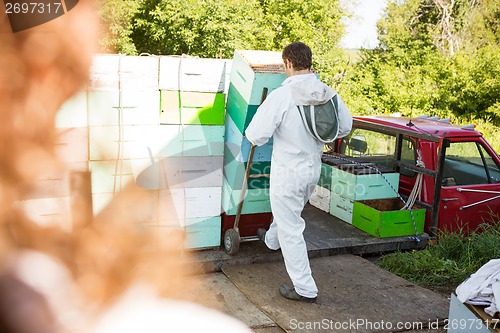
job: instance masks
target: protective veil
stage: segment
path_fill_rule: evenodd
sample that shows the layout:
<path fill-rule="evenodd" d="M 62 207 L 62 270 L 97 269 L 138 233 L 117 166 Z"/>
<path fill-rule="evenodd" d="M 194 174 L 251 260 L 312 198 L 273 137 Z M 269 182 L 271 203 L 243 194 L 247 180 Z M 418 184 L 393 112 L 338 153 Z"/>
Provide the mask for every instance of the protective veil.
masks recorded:
<path fill-rule="evenodd" d="M 323 144 L 312 137 L 305 128 L 298 110 L 297 105 L 316 105 L 325 103 L 336 94 L 331 88 L 317 79 L 315 74 L 302 74 L 289 77 L 283 82 L 282 86 L 271 92 L 259 108 L 248 127 L 245 134 L 248 140 L 257 146 L 264 145 L 273 135 L 273 149 L 270 180 L 270 199 L 274 220 L 266 234 L 265 243 L 271 249 L 277 249 L 281 248 L 287 271 L 298 294 L 310 298 L 316 297 L 318 291 L 314 280 L 311 274 L 306 245 L 303 235 L 305 224 L 301 214 L 305 205 L 312 193 L 320 175 L 321 159 Z M 339 98 L 339 103 L 345 106 Z"/>

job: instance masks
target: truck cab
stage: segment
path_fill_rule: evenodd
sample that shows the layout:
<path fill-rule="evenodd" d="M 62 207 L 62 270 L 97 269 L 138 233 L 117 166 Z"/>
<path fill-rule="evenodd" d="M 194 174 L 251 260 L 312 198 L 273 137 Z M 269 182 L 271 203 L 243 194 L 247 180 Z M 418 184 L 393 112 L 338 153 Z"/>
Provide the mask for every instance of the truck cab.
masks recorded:
<path fill-rule="evenodd" d="M 426 209 L 425 231 L 433 238 L 441 231 L 470 233 L 484 223 L 491 223 L 499 221 L 500 207 L 500 157 L 478 131 L 472 126 L 462 127 L 450 124 L 448 119 L 440 120 L 434 117 L 424 117 L 412 118 L 384 116 L 354 117 L 352 131 L 347 137 L 340 139 L 331 148 L 333 153 L 361 163 L 373 163 L 380 167 L 391 168 L 400 174 L 398 193 L 403 200 L 413 199 L 417 205 Z"/>

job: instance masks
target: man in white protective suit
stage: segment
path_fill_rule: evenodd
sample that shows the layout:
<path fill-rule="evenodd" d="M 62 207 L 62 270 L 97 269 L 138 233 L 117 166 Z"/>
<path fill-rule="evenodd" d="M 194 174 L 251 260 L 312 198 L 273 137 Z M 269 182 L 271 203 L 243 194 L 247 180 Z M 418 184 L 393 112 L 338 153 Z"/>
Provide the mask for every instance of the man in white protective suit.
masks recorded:
<path fill-rule="evenodd" d="M 312 276 L 304 236 L 305 222 L 301 214 L 319 179 L 321 166 L 321 160 L 324 144 L 312 136 L 305 127 L 298 109 L 297 105 L 316 105 L 323 104 L 330 100 L 336 93 L 332 88 L 321 82 L 311 70 L 312 64 L 312 50 L 302 42 L 295 42 L 285 47 L 282 54 L 287 78 L 280 87 L 271 92 L 258 109 L 247 129 L 245 135 L 252 144 L 257 146 L 264 145 L 273 135 L 273 148 L 270 178 L 270 197 L 273 219 L 268 231 L 262 228 L 258 229 L 258 236 L 272 250 L 281 249 L 286 268 L 293 285 L 282 284 L 279 289 L 280 294 L 288 299 L 309 302 L 315 302 L 318 292 L 316 284 Z M 347 108 L 339 97 L 339 108 L 343 108 L 348 113 Z"/>

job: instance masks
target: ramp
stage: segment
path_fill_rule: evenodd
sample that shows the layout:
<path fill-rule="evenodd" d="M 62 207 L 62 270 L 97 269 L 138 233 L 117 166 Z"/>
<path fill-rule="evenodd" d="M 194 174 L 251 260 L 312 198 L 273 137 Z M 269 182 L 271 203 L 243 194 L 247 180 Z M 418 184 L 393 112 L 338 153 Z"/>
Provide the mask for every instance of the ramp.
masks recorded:
<path fill-rule="evenodd" d="M 320 292 L 316 303 L 312 304 L 288 300 L 279 295 L 278 288 L 280 284 L 289 281 L 283 262 L 275 262 L 246 265 L 232 265 L 221 267 L 224 273 L 243 293 L 254 304 L 282 328 L 289 332 L 390 332 L 420 330 L 427 327 L 434 328 L 437 324 L 448 317 L 449 301 L 444 297 L 411 283 L 384 270 L 372 263 L 358 256 L 348 254 L 311 259 L 311 268 Z"/>

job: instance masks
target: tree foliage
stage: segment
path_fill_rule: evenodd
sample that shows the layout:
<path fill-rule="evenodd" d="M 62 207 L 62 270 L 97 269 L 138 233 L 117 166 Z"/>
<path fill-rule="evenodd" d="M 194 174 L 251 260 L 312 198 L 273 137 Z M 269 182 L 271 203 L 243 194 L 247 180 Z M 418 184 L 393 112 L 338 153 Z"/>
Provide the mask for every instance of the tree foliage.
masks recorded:
<path fill-rule="evenodd" d="M 348 101 L 356 113 L 363 114 L 400 112 L 405 115 L 431 114 L 451 117 L 482 120 L 500 124 L 500 83 L 498 79 L 500 69 L 498 24 L 499 10 L 494 1 L 446 0 L 412 0 L 400 1 L 394 0 L 389 3 L 386 16 L 378 23 L 380 46 L 373 50 L 363 50 L 361 58 L 342 85 L 342 90 L 346 93 Z"/>
<path fill-rule="evenodd" d="M 342 52 L 337 46 L 344 30 L 341 20 L 343 14 L 339 8 L 338 1 L 311 0 L 307 1 L 297 0 L 203 0 L 144 0 L 133 19 L 134 27 L 131 36 L 139 52 L 175 55 L 186 54 L 194 56 L 232 58 L 235 49 L 280 50 L 290 42 L 300 40 L 311 46 L 315 55 L 315 66 L 331 83 L 342 62 Z"/>
<path fill-rule="evenodd" d="M 150 0 L 98 0 L 101 5 L 101 16 L 108 27 L 103 43 L 110 50 L 128 54 L 142 53 L 232 58 L 235 49 L 280 50 L 290 42 L 300 40 L 312 46 L 314 66 L 324 80 L 340 92 L 354 114 L 400 113 L 406 115 L 430 114 L 453 118 L 459 122 L 475 121 L 485 125 L 488 132 L 500 132 L 490 124 L 500 126 L 500 84 L 498 79 L 500 72 L 500 10 L 497 0 L 390 0 L 384 17 L 378 24 L 380 45 L 372 50 L 364 49 L 352 55 L 336 47 L 344 31 L 341 19 L 346 14 L 337 0 Z"/>
<path fill-rule="evenodd" d="M 133 22 L 132 19 L 138 9 L 141 0 L 97 0 L 96 2 L 99 8 L 99 14 L 101 25 L 102 37 L 100 41 L 101 46 L 104 52 L 120 53 L 127 54 L 136 54 L 136 47 L 130 36 L 132 31 Z"/>

